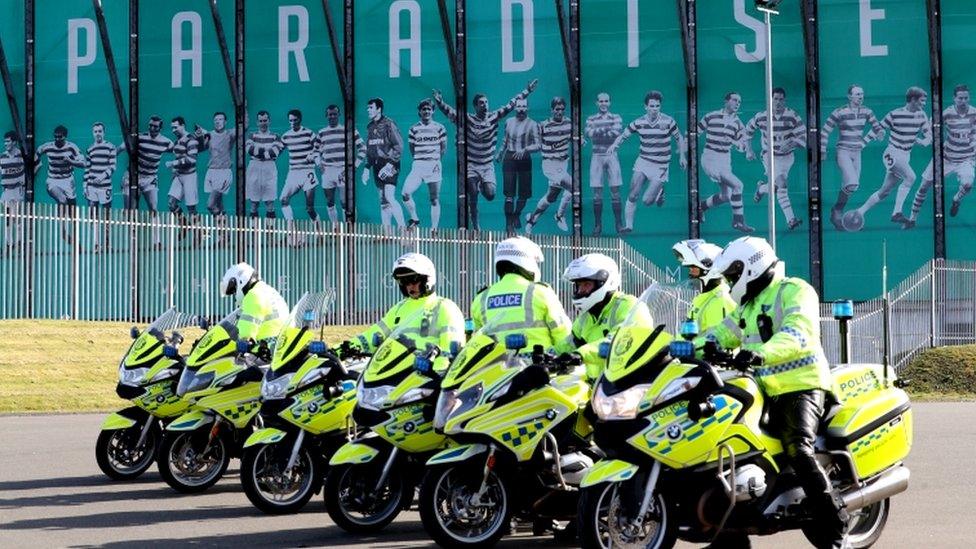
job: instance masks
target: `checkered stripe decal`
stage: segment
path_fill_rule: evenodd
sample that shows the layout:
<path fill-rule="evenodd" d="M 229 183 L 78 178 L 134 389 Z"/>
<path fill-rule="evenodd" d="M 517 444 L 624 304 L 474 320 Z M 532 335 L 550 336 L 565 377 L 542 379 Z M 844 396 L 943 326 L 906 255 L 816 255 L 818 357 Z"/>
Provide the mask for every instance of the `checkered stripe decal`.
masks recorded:
<path fill-rule="evenodd" d="M 662 454 L 667 454 L 671 452 L 675 444 L 692 441 L 702 436 L 709 427 L 716 423 L 724 423 L 733 417 L 741 406 L 739 402 L 721 397 L 715 399 L 716 413 L 703 421 L 695 422 L 687 418 L 680 423 L 682 434 L 681 438 L 673 441 L 667 436 L 667 429 L 659 431 L 655 438 L 648 437 L 647 441 L 649 448 Z M 686 413 L 686 408 L 678 413 Z"/>
<path fill-rule="evenodd" d="M 890 428 L 888 424 L 887 424 L 855 442 L 851 447 L 851 453 L 856 454 L 860 453 L 868 449 L 877 441 L 888 435 Z"/>
<path fill-rule="evenodd" d="M 261 406 L 260 402 L 256 401 L 248 404 L 240 405 L 224 411 L 223 415 L 232 421 L 235 421 L 248 415 Z"/>
<path fill-rule="evenodd" d="M 538 432 L 544 428 L 544 422 L 538 421 L 530 425 L 518 427 L 515 431 L 504 432 L 501 437 L 504 442 L 510 442 L 513 446 L 517 447 L 530 439 Z"/>
<path fill-rule="evenodd" d="M 816 355 L 809 355 L 809 356 L 796 360 L 784 363 L 779 365 L 768 367 L 757 368 L 754 373 L 759 377 L 769 376 L 793 370 L 816 363 L 817 359 Z"/>

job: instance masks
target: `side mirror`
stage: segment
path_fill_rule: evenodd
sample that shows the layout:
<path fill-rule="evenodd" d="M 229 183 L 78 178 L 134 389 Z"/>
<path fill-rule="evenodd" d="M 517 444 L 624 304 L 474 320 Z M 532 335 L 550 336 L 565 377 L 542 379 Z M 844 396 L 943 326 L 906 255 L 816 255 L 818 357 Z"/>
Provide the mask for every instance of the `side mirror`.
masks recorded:
<path fill-rule="evenodd" d="M 170 336 L 170 340 L 171 344 L 177 347 L 184 341 L 184 337 L 178 332 L 174 331 Z"/>
<path fill-rule="evenodd" d="M 208 318 L 204 316 L 200 316 L 198 322 L 198 324 L 199 328 L 205 331 L 209 329 L 211 325 L 211 324 Z"/>
<path fill-rule="evenodd" d="M 130 338 L 134 340 L 138 338 L 140 334 L 140 330 L 135 326 L 131 326 L 129 334 L 130 334 Z"/>

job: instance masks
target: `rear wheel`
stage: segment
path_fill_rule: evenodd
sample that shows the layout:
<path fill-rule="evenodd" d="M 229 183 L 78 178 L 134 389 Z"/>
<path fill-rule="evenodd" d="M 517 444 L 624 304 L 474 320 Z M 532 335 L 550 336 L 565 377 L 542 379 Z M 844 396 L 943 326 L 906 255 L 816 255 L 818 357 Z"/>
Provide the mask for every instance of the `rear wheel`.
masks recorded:
<path fill-rule="evenodd" d="M 621 510 L 620 483 L 606 483 L 582 489 L 578 510 L 579 532 L 582 547 L 589 549 L 607 549 L 619 547 L 637 547 L 651 549 L 670 549 L 676 542 L 676 526 L 662 494 L 657 493 L 650 502 L 648 510 L 640 524 L 623 514 Z"/>
<path fill-rule="evenodd" d="M 372 464 L 355 465 L 350 464 L 330 466 L 325 482 L 324 493 L 325 506 L 333 522 L 347 532 L 358 534 L 374 533 L 380 531 L 394 520 L 401 510 L 408 506 L 412 496 L 413 486 L 405 482 L 403 471 L 396 468 L 391 469 L 382 486 L 377 486 L 382 469 Z"/>
<path fill-rule="evenodd" d="M 224 437 L 217 436 L 210 440 L 210 428 L 196 431 L 171 433 L 163 437 L 157 461 L 160 475 L 169 486 L 182 493 L 196 493 L 204 491 L 217 482 L 229 465 L 230 457 Z"/>
<path fill-rule="evenodd" d="M 116 480 L 129 480 L 137 478 L 150 468 L 156 455 L 160 434 L 157 426 L 151 426 L 142 444 L 138 444 L 142 433 L 143 425 L 137 424 L 124 429 L 101 431 L 96 442 L 95 455 L 98 466 L 109 477 Z"/>
<path fill-rule="evenodd" d="M 241 462 L 241 482 L 248 499 L 260 510 L 269 514 L 287 514 L 296 512 L 304 507 L 317 490 L 320 482 L 320 462 L 305 445 L 300 448 L 294 465 L 286 471 L 291 452 L 291 445 L 260 444 L 246 449 Z"/>
<path fill-rule="evenodd" d="M 455 465 L 429 471 L 422 481 L 420 491 L 420 514 L 425 529 L 435 542 L 442 547 L 490 547 L 496 544 L 507 531 L 512 513 L 510 491 L 503 478 L 496 471 L 489 471 L 488 476 L 484 481 L 484 492 L 480 493 L 483 477 L 483 466 L 476 467 Z"/>
<path fill-rule="evenodd" d="M 872 546 L 880 537 L 882 533 L 890 512 L 890 499 L 886 499 L 880 501 L 854 511 L 850 512 L 850 518 L 847 538 L 848 546 L 854 549 L 864 549 Z M 802 531 L 809 541 L 814 544 L 821 544 L 828 543 L 833 540 L 825 540 L 823 528 L 818 528 L 816 523 L 809 523 L 803 526 Z"/>

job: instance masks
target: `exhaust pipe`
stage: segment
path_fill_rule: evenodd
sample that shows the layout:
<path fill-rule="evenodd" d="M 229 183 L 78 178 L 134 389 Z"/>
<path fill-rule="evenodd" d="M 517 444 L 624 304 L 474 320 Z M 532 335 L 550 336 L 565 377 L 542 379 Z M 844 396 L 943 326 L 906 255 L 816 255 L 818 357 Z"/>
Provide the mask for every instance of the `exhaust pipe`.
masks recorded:
<path fill-rule="evenodd" d="M 870 482 L 863 487 L 843 494 L 842 498 L 849 511 L 857 510 L 907 490 L 911 471 L 906 466 L 900 466 L 883 474 Z"/>

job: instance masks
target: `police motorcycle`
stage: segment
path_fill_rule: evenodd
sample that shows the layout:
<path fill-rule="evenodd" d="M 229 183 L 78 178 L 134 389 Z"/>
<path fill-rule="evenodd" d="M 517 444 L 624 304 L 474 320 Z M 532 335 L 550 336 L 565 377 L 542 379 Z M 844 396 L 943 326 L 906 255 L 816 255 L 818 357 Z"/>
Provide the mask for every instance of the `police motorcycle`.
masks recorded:
<path fill-rule="evenodd" d="M 426 312 L 422 309 L 403 322 L 383 340 L 378 332 L 374 337 L 374 344 L 378 346 L 356 386 L 356 402 L 351 416 L 359 427 L 369 429 L 368 433 L 344 445 L 331 458 L 324 488 L 325 505 L 333 522 L 348 532 L 359 534 L 374 533 L 385 527 L 410 505 L 427 459 L 448 444 L 447 437 L 433 429 L 434 413 L 442 377 L 435 372 L 446 368 L 448 357 L 438 355 L 439 351 L 434 345 L 419 349 L 415 339 L 405 332 Z"/>
<path fill-rule="evenodd" d="M 488 325 L 475 333 L 451 364 L 443 380 L 433 425 L 458 444 L 434 455 L 427 463 L 427 470 L 420 487 L 420 515 L 426 531 L 437 544 L 446 547 L 490 547 L 509 532 L 512 518 L 532 525 L 534 535 L 554 527 L 554 522 L 575 520 L 579 480 L 600 454 L 588 441 L 592 429 L 583 412 L 591 392 L 581 363 L 562 363 L 538 347 L 523 355 L 527 341 L 523 334 L 508 335 L 502 343 Z M 568 531 L 556 530 L 557 537 Z"/>
<path fill-rule="evenodd" d="M 94 448 L 97 465 L 109 477 L 116 480 L 132 480 L 150 468 L 155 458 L 165 424 L 186 411 L 188 404 L 176 395 L 177 384 L 183 366 L 179 360 L 164 353 L 166 346 L 178 347 L 184 338 L 177 330 L 194 325 L 194 318 L 171 307 L 141 332 L 134 326 L 129 330 L 133 341 L 120 364 L 116 392 L 120 398 L 132 401 L 133 406 L 112 413 L 103 422 Z"/>
<path fill-rule="evenodd" d="M 185 365 L 177 387 L 177 395 L 190 405 L 188 411 L 167 425 L 157 458 L 159 473 L 169 486 L 182 493 L 202 492 L 217 482 L 226 470 L 232 457 L 240 457 L 243 442 L 252 430 L 252 425 L 261 405 L 261 384 L 271 352 L 263 346 L 253 347 L 247 342 L 238 340 L 237 322 L 241 309 L 237 309 L 212 326 L 204 319 L 199 326 L 207 331 L 194 344 L 189 355 L 184 360 Z M 181 361 L 175 347 L 165 351 Z"/>
<path fill-rule="evenodd" d="M 783 447 L 769 423 L 763 394 L 751 374 L 718 368 L 731 362 L 731 354 L 712 350 L 704 360 L 695 360 L 692 341 L 698 331 L 694 321 L 682 325 L 683 340 L 675 340 L 660 327 L 653 329 L 624 325 L 600 351 L 607 361 L 605 371 L 595 386 L 591 404 L 597 417 L 594 439 L 607 456 L 587 472 L 580 485 L 579 528 L 581 543 L 586 548 L 625 546 L 653 548 L 670 548 L 677 539 L 705 544 L 724 532 L 764 535 L 797 528 L 813 543 L 823 540 L 804 502 L 804 493 L 789 465 Z M 850 512 L 848 543 L 857 549 L 871 546 L 880 536 L 890 511 L 890 497 L 907 489 L 909 470 L 902 464 L 912 445 L 912 413 L 907 395 L 892 369 L 874 364 L 843 364 L 833 370 L 835 402 L 824 415 L 816 445 L 817 455 Z"/>
<path fill-rule="evenodd" d="M 355 380 L 365 364 L 364 360 L 350 361 L 345 365 L 326 347 L 321 335 L 315 340 L 315 328 L 324 329 L 323 315 L 333 300 L 334 292 L 324 293 L 306 293 L 293 308 L 288 320 L 277 337 L 273 358 L 261 385 L 260 427 L 246 439 L 241 460 L 241 482 L 248 499 L 259 509 L 268 514 L 281 514 L 297 512 L 320 490 L 328 458 L 349 439 L 354 431 L 351 415 L 355 399 Z"/>

